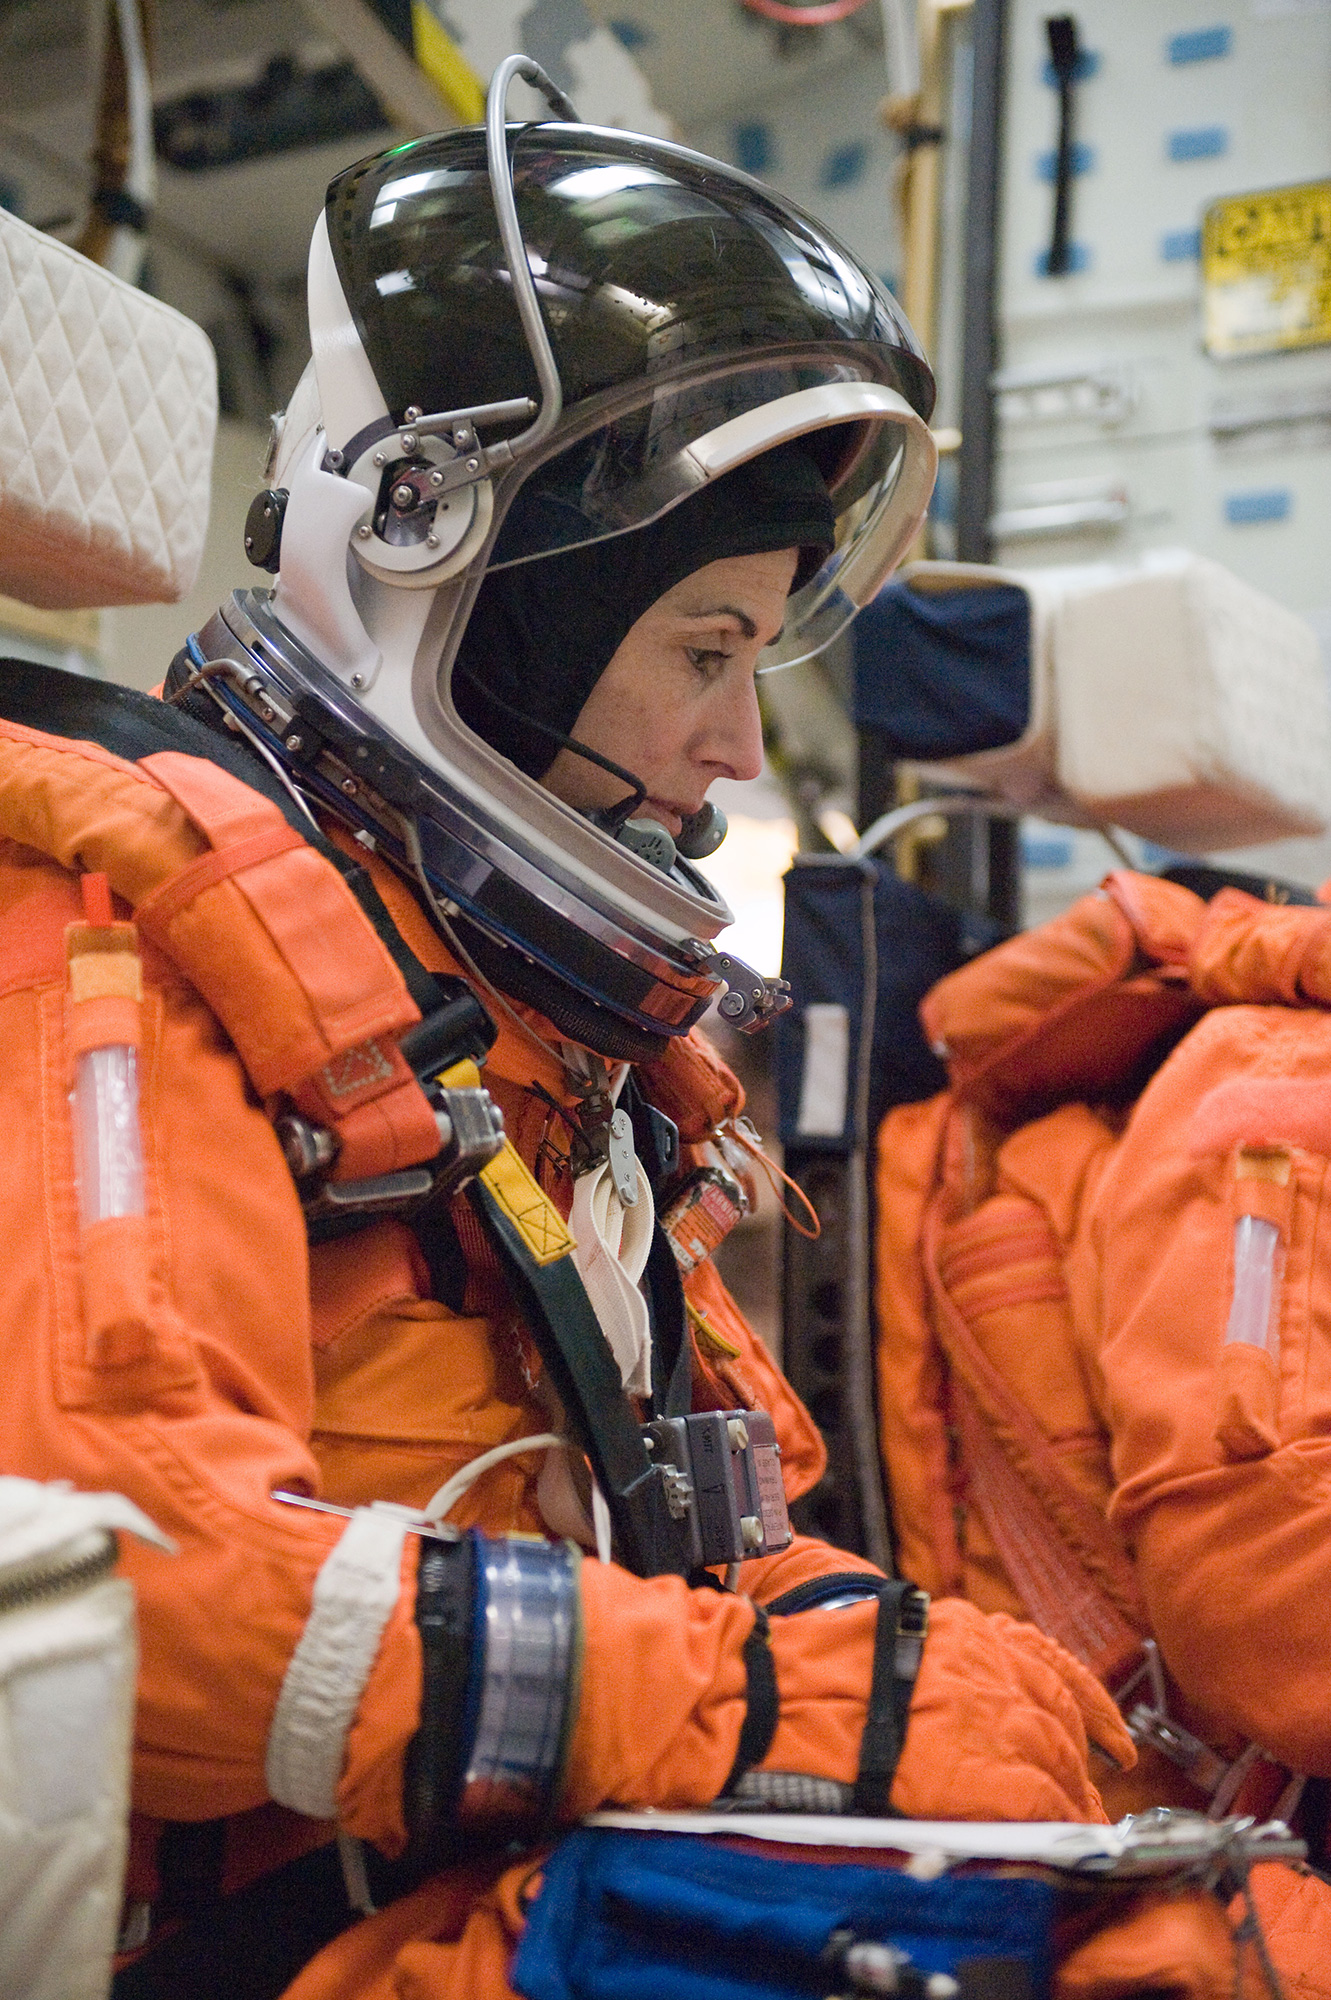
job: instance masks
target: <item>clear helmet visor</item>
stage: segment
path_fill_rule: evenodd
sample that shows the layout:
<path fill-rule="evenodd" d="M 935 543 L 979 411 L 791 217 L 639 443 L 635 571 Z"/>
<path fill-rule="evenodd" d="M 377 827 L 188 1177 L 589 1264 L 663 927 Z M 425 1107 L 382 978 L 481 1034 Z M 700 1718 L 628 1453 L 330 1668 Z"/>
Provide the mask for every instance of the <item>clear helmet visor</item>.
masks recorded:
<path fill-rule="evenodd" d="M 486 568 L 497 570 L 631 532 L 652 522 L 736 467 L 794 438 L 804 439 L 827 482 L 836 513 L 835 546 L 791 595 L 783 630 L 760 659 L 760 670 L 797 663 L 829 645 L 877 590 L 909 546 L 925 514 L 936 471 L 936 452 L 926 424 L 898 390 L 865 377 L 853 364 L 814 358 L 760 365 L 663 387 L 650 400 L 595 426 L 530 472 L 506 510 Z"/>

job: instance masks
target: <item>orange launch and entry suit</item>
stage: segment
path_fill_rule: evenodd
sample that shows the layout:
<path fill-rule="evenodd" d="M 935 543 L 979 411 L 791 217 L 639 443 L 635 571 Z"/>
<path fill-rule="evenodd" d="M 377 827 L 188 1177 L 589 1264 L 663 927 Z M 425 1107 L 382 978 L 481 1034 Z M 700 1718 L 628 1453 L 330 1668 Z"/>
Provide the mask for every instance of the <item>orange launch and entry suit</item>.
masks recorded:
<path fill-rule="evenodd" d="M 877 1280 L 883 1444 L 902 1566 L 931 1591 L 962 1592 L 980 1607 L 1039 1619 L 1117 1689 L 1141 1663 L 1141 1637 L 1153 1633 L 1169 1672 L 1171 1712 L 1198 1739 L 1201 1790 L 1153 1748 L 1126 1780 L 1110 1776 L 1105 1799 L 1115 1813 L 1161 1802 L 1204 1808 L 1217 1773 L 1254 1744 L 1230 1810 L 1270 1813 L 1292 1772 L 1331 1780 L 1331 1711 L 1324 1607 L 1331 1575 L 1331 1378 L 1326 1199 L 1331 1137 L 1331 910 L 1270 905 L 1230 888 L 1206 903 L 1183 886 L 1122 871 L 1050 924 L 1013 939 L 937 984 L 920 1010 L 931 1043 L 948 1054 L 952 1091 L 890 1113 L 879 1138 Z M 1322 1878 L 1259 1870 L 1276 1960 L 1293 1994 L 1331 1996 L 1331 1890 Z M 1239 1275 L 1255 1221 L 1272 1244 L 1261 1313 L 1239 1310 L 1255 1279 Z"/>
<path fill-rule="evenodd" d="M 380 1498 L 420 1504 L 450 1471 L 497 1442 L 550 1428 L 550 1406 L 528 1332 L 479 1267 L 457 1311 L 434 1299 L 413 1236 L 392 1220 L 314 1250 L 267 1111 L 281 1094 L 336 1119 L 354 1173 L 387 1172 L 417 1140 L 419 1105 L 394 1039 L 417 1015 L 398 973 L 337 872 L 287 825 L 274 805 L 207 761 L 164 752 L 140 763 L 0 722 L 0 1094 L 3 1100 L 5 1470 L 129 1493 L 178 1544 L 176 1557 L 124 1551 L 138 1593 L 142 1654 L 134 1780 L 138 1821 L 129 1894 L 153 1901 L 153 1822 L 229 1819 L 225 1882 L 258 1876 L 336 1831 L 271 1802 L 264 1766 L 274 1709 L 343 1519 L 274 1502 L 276 1488 L 355 1505 Z M 756 1621 L 752 1597 L 639 1576 L 588 1556 L 581 1566 L 582 1659 L 558 1807 L 569 1820 L 604 1802 L 684 1807 L 710 1801 L 726 1784 L 746 1710 L 745 1644 Z M 1125 1762 L 1133 1755 L 1113 1707 L 1090 1675 L 1035 1630 L 955 1602 L 935 1605 L 892 1799 L 914 1816 L 1101 1819 L 1087 1767 L 1087 1735 Z M 487 1894 L 499 1862 L 447 1874 L 336 1940 L 296 1983 L 300 1995 L 503 1993 L 508 1930 Z M 869 1602 L 771 1620 L 779 1714 L 766 1765 L 853 1781 L 870 1679 L 876 1606 Z M 396 1602 L 354 1688 L 336 1788 L 337 1825 L 392 1856 L 404 1846 L 403 1759 L 419 1720 L 422 1662 L 414 1609 L 417 1537 L 406 1535 Z M 146 1211 L 80 1226 L 69 1098 L 79 1052 L 110 1041 L 137 1045 Z M 706 1263 L 688 1281 L 699 1328 L 694 1391 L 699 1407 L 763 1405 L 773 1413 L 792 1498 L 819 1478 L 823 1449 L 810 1420 Z M 695 1144 L 741 1103 L 738 1085 L 698 1037 L 640 1073 L 645 1090 Z M 504 1031 L 484 1074 L 530 1167 L 550 1114 L 534 1085 L 568 1103 L 566 1079 L 514 1030 Z M 540 1531 L 534 1454 L 511 1459 L 480 1479 L 454 1515 L 494 1533 Z M 760 1603 L 815 1575 L 867 1568 L 820 1542 L 798 1537 L 785 1554 L 745 1565 L 743 1586 Z M 456 970 L 410 892 L 376 865 L 377 886 L 412 950 L 433 969 Z M 120 926 L 89 923 L 80 874 L 107 876 Z"/>

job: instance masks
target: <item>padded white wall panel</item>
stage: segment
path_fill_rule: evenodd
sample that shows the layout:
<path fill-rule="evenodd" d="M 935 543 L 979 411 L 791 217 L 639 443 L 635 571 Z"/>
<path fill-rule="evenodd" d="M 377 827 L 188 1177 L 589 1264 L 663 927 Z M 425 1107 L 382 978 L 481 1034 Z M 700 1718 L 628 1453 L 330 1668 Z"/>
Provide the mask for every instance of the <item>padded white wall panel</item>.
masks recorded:
<path fill-rule="evenodd" d="M 0 591 L 50 610 L 179 600 L 197 573 L 207 527 L 217 397 L 215 359 L 206 334 L 183 315 L 131 287 L 60 243 L 0 210 Z"/>

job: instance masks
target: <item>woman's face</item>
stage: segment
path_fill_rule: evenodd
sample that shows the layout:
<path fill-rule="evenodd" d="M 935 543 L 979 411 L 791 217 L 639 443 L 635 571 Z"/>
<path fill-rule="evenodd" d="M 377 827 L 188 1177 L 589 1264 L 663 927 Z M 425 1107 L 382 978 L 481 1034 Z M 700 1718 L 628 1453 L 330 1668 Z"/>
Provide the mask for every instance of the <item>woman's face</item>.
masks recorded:
<path fill-rule="evenodd" d="M 648 795 L 635 816 L 655 819 L 677 837 L 684 817 L 699 810 L 716 778 L 747 780 L 759 775 L 763 757 L 760 720 L 754 680 L 758 655 L 780 632 L 798 553 L 792 549 L 717 560 L 690 575 L 658 599 L 632 626 L 599 679 L 570 732 L 574 738 L 641 778 Z M 568 750 L 561 750 L 541 782 L 560 798 L 584 811 L 622 801 L 624 784 Z"/>

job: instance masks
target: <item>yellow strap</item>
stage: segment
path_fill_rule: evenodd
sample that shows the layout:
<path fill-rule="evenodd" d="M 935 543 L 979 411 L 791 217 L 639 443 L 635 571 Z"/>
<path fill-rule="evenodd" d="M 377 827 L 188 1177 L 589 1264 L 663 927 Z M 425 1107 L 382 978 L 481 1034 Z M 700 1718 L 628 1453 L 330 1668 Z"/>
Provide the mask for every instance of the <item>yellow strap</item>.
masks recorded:
<path fill-rule="evenodd" d="M 479 1177 L 521 1234 L 535 1262 L 542 1267 L 569 1255 L 577 1242 L 561 1216 L 537 1182 L 511 1142 L 506 1137 L 502 1151 L 480 1171 Z M 444 1088 L 467 1089 L 481 1087 L 480 1071 L 474 1062 L 465 1058 L 443 1073 L 438 1079 Z"/>
<path fill-rule="evenodd" d="M 686 1296 L 685 1302 L 689 1322 L 697 1336 L 698 1344 L 704 1355 L 729 1359 L 741 1358 L 741 1349 L 733 1345 L 719 1333 L 702 1311 L 695 1306 Z"/>
<path fill-rule="evenodd" d="M 427 0 L 412 0 L 411 10 L 413 51 L 417 65 L 465 125 L 483 123 L 485 118 L 485 95 L 482 83 L 442 25 Z"/>

